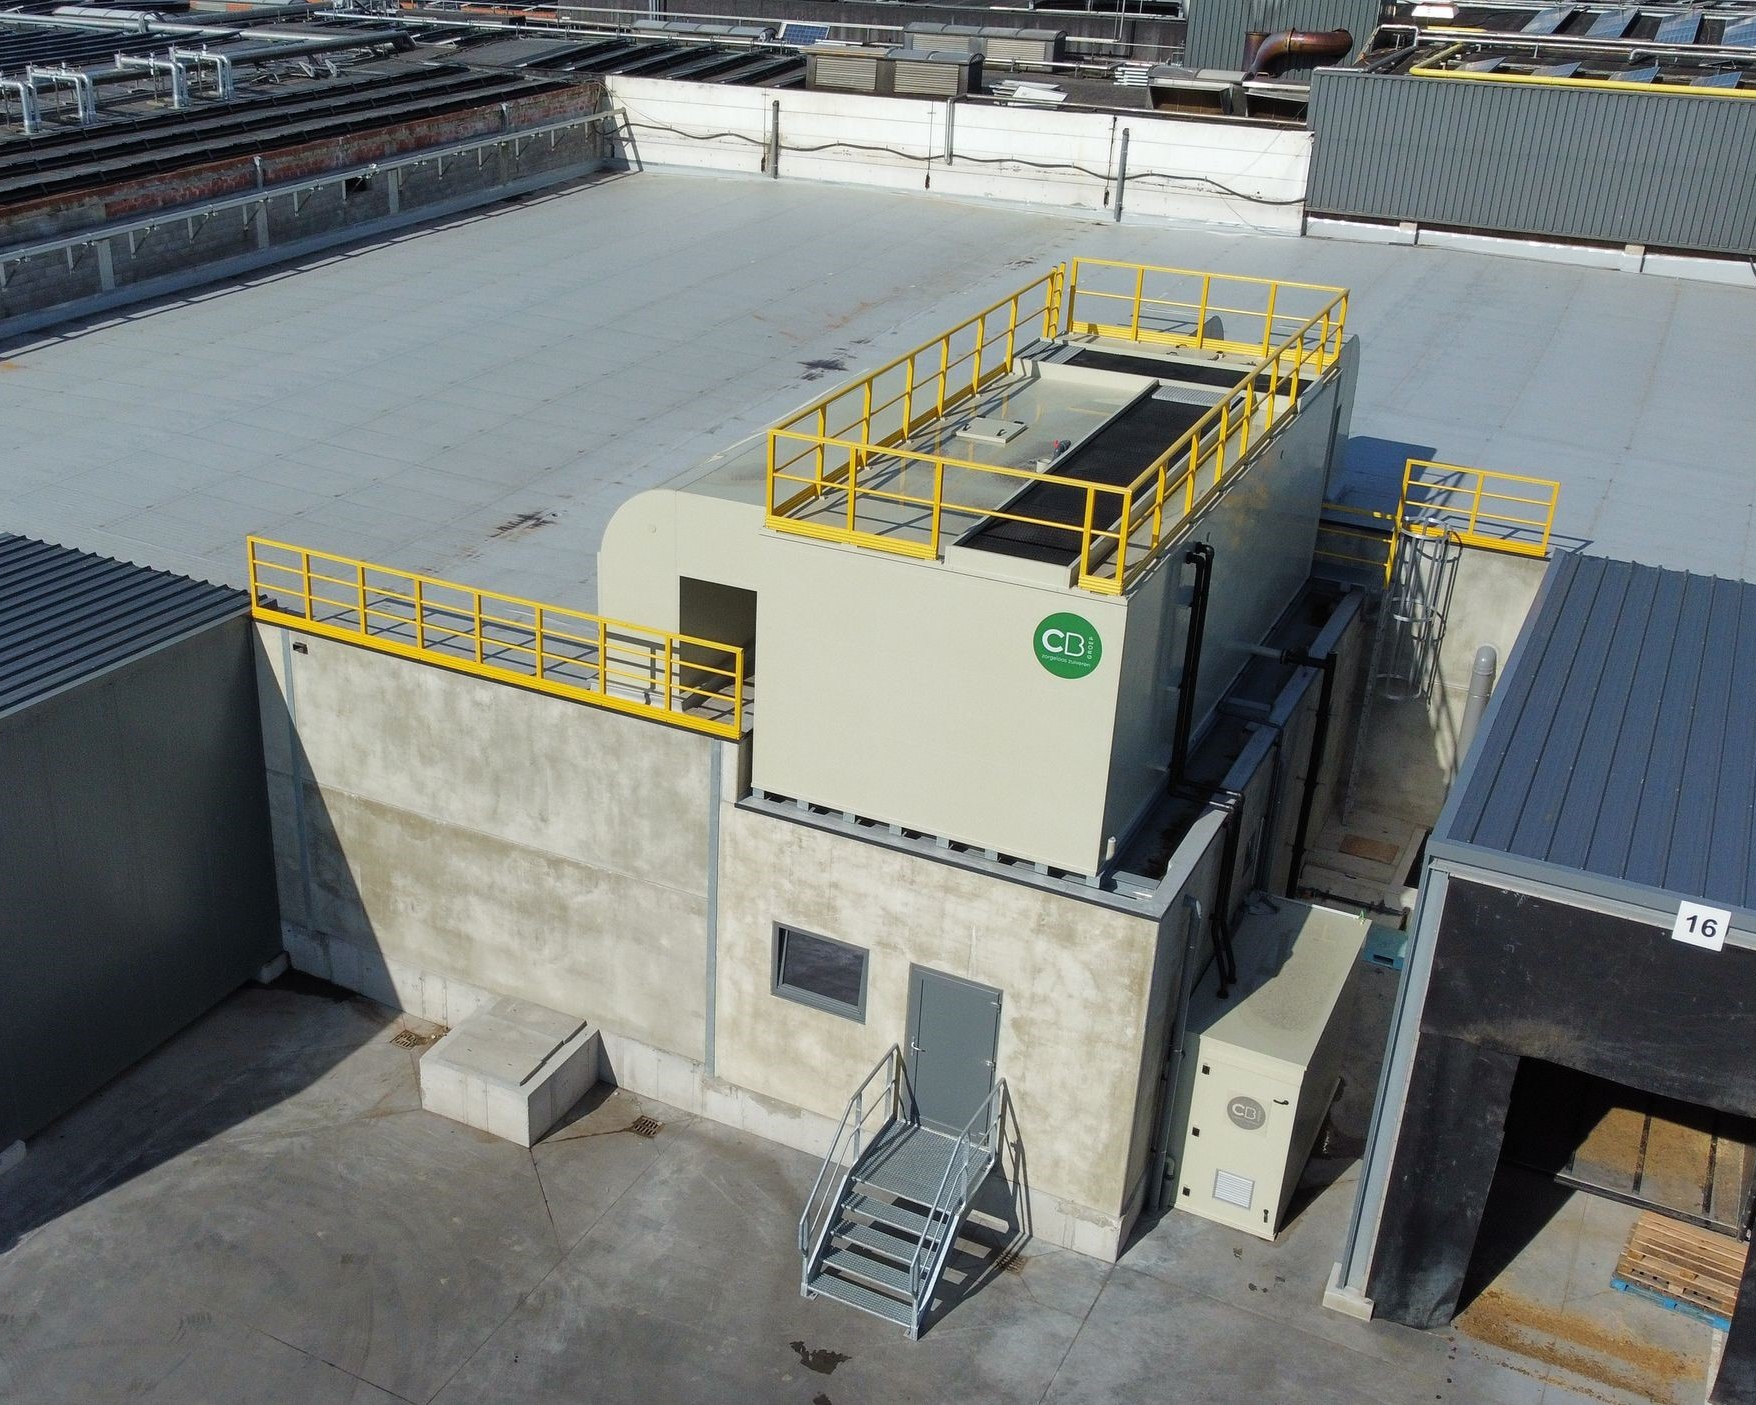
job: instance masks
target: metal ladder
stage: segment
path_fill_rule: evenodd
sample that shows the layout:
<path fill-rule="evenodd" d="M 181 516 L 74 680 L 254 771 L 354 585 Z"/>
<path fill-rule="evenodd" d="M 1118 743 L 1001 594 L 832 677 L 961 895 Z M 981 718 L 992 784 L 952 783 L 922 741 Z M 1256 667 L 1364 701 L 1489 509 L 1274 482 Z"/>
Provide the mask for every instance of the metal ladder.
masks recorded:
<path fill-rule="evenodd" d="M 959 1135 L 944 1134 L 922 1125 L 910 1094 L 900 1048 L 893 1045 L 853 1093 L 800 1217 L 801 1293 L 805 1298 L 828 1297 L 901 1325 L 912 1340 L 921 1332 L 950 1253 L 976 1193 L 996 1163 L 1005 1083 L 1000 1079 Z"/>

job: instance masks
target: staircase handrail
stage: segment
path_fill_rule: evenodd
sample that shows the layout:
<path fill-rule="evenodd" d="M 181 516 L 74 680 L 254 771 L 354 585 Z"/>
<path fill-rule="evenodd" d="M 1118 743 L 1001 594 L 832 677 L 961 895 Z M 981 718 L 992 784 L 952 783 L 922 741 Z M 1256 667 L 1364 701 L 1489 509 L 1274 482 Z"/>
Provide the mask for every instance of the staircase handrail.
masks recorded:
<path fill-rule="evenodd" d="M 1005 1096 L 1006 1082 L 1000 1078 L 966 1124 L 948 1161 L 910 1264 L 909 1283 L 918 1328 L 949 1255 L 955 1229 L 969 1196 L 969 1168 L 975 1145 L 973 1132 L 978 1121 L 985 1122 L 982 1139 L 984 1154 L 992 1155 L 997 1131 L 997 1118 Z M 934 1225 L 943 1219 L 945 1232 L 933 1243 Z M 931 1259 L 922 1259 L 931 1244 Z"/>
<path fill-rule="evenodd" d="M 799 1251 L 804 1258 L 803 1275 L 808 1280 L 834 1217 L 833 1212 L 849 1174 L 861 1155 L 864 1128 L 870 1111 L 879 1107 L 885 1108 L 885 1125 L 896 1118 L 900 1103 L 901 1075 L 901 1050 L 894 1043 L 851 1094 L 832 1143 L 814 1182 L 799 1221 Z M 819 1198 L 833 1167 L 840 1164 L 843 1145 L 851 1140 L 851 1155 L 833 1193 Z M 881 1074 L 885 1079 L 882 1095 L 868 1107 L 865 1098 Z"/>

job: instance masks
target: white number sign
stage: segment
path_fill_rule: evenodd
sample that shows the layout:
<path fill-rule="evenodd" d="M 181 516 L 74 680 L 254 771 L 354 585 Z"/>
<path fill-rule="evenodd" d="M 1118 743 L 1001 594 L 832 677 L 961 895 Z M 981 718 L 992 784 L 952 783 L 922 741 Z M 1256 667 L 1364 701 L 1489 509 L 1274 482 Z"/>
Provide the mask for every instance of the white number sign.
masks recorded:
<path fill-rule="evenodd" d="M 1731 913 L 1684 900 L 1681 905 L 1671 934 L 1675 940 L 1714 951 L 1722 950 L 1731 919 Z"/>

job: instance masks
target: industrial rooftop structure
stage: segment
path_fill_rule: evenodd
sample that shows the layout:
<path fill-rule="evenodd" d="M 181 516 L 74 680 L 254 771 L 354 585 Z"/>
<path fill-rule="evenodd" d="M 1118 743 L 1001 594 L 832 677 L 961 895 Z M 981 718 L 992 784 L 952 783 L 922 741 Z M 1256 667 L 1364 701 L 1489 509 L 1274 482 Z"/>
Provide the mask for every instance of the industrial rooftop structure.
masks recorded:
<path fill-rule="evenodd" d="M 0 14 L 0 500 L 0 615 L 0 893 L 0 1176 L 0 1300 L 0 1385 L 98 1398 L 115 1376 L 70 1294 L 125 1270 L 76 1246 L 115 1211 L 210 1195 L 211 1231 L 120 1237 L 196 1282 L 215 1253 L 242 1275 L 237 1312 L 330 1389 L 421 1399 L 570 1392 L 609 1341 L 643 1394 L 787 1397 L 866 1353 L 824 1396 L 886 1399 L 958 1353 L 959 1326 L 1037 1340 L 1007 1273 L 1023 1271 L 1039 1309 L 1086 1271 L 1118 1291 L 1148 1261 L 1195 1306 L 1248 1290 L 1286 1335 L 1285 1362 L 1241 1373 L 1230 1326 L 1179 1337 L 1176 1368 L 1217 1400 L 1411 1398 L 1755 1402 L 1756 1103 L 1747 1087 L 1756 751 L 1744 712 L 1756 502 L 1726 449 L 1756 435 L 1745 348 L 1755 292 L 1745 9 L 1192 0 L 1179 15 L 724 0 L 713 14 L 508 5 L 10 10 Z M 1150 1294 L 1117 1317 L 1085 1307 L 1089 1382 L 1020 1367 L 1004 1349 L 957 1368 L 971 1398 L 1162 1397 L 1166 1305 Z M 481 1233 L 520 1262 L 467 1280 L 406 1248 Z M 214 1098 L 187 1081 L 262 1020 L 283 1022 Z M 134 1133 L 102 1086 L 164 1041 Z M 1315 1343 L 1421 1362 L 1444 1329 L 1457 1369 L 1337 1367 Z M 667 1127 L 690 1136 L 661 1173 L 684 1202 L 620 1176 Z M 682 1313 L 706 1343 L 686 1365 L 633 1322 Z"/>

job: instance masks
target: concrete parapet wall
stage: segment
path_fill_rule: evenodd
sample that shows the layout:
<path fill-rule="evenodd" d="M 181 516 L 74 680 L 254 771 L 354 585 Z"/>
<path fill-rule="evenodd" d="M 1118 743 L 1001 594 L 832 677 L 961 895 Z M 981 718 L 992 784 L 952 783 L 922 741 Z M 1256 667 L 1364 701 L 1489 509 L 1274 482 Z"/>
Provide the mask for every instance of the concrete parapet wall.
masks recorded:
<path fill-rule="evenodd" d="M 824 180 L 1081 210 L 1112 210 L 1124 129 L 1130 135 L 1124 213 L 1135 219 L 1186 220 L 1293 234 L 1299 233 L 1311 139 L 1305 131 L 1139 113 L 1126 115 L 810 91 L 758 89 L 613 75 L 605 81 L 618 119 L 610 156 L 631 165 L 665 165 L 748 172 L 766 171 L 773 105 L 780 103 L 780 179 Z"/>
<path fill-rule="evenodd" d="M 452 1002 L 450 984 L 534 1001 L 690 1059 L 704 1058 L 710 770 L 715 742 L 696 734 L 324 640 L 279 630 L 259 625 L 265 747 L 283 910 L 295 965 L 450 1024 L 474 1007 L 474 999 Z"/>

